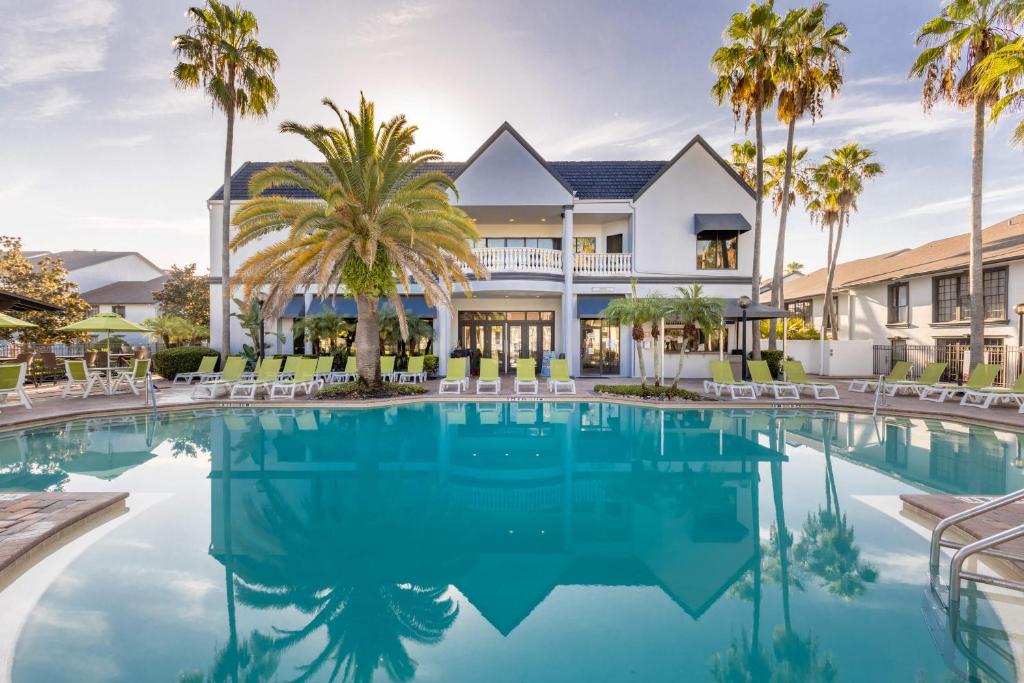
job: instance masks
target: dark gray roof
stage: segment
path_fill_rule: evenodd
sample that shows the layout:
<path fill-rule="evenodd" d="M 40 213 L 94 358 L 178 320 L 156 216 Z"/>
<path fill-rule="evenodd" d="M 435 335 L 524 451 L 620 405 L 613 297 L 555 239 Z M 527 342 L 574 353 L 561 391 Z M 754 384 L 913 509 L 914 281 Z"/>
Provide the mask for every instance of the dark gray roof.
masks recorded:
<path fill-rule="evenodd" d="M 83 298 L 89 303 L 94 305 L 103 304 L 150 304 L 154 303 L 153 293 L 160 290 L 169 276 L 164 275 L 148 281 L 121 281 L 109 284 L 99 288 L 88 291 L 82 294 Z"/>
<path fill-rule="evenodd" d="M 127 256 L 135 255 L 148 261 L 147 259 L 137 252 L 102 251 L 92 250 L 69 250 L 56 252 L 31 252 L 33 256 L 27 256 L 27 260 L 34 263 L 45 257 L 57 258 L 62 260 L 67 270 L 71 271 Z"/>
<path fill-rule="evenodd" d="M 578 199 L 630 199 L 656 175 L 667 162 L 661 161 L 554 161 L 548 163 L 551 169 L 575 194 Z M 253 175 L 274 165 L 270 162 L 245 162 L 231 177 L 232 199 L 248 199 L 248 185 Z M 436 162 L 426 164 L 423 170 L 437 170 L 454 177 L 464 168 L 466 162 Z M 291 198 L 314 198 L 312 194 L 295 188 L 277 188 L 274 194 Z M 209 199 L 214 200 L 224 199 L 221 187 Z"/>

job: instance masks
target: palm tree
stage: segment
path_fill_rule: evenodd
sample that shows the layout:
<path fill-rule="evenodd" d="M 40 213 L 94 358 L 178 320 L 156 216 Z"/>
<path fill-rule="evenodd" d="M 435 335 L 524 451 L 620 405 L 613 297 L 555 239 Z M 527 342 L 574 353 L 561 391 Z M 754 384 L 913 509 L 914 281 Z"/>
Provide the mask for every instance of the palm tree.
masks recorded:
<path fill-rule="evenodd" d="M 724 305 L 721 299 L 705 296 L 702 285 L 694 284 L 689 287 L 677 287 L 678 296 L 667 299 L 669 309 L 668 316 L 674 321 L 683 325 L 684 344 L 688 346 L 699 338 L 699 333 L 703 333 L 706 339 L 710 339 L 712 335 L 720 329 L 723 323 Z M 677 387 L 682 372 L 685 349 L 681 347 L 672 386 Z"/>
<path fill-rule="evenodd" d="M 793 261 L 785 265 L 786 275 L 801 272 L 805 265 L 797 261 Z"/>
<path fill-rule="evenodd" d="M 337 345 L 337 338 L 343 334 L 349 334 L 354 330 L 354 326 L 338 316 L 332 311 L 326 311 L 318 315 L 311 316 L 295 321 L 293 328 L 293 335 L 303 334 L 320 344 L 326 339 L 329 345 L 328 349 L 333 355 Z"/>
<path fill-rule="evenodd" d="M 230 348 L 230 311 L 231 297 L 230 274 L 231 178 L 235 119 L 240 118 L 264 118 L 277 102 L 278 92 L 273 77 L 280 63 L 275 51 L 262 45 L 258 40 L 259 27 L 255 15 L 237 4 L 233 8 L 219 0 L 207 0 L 205 7 L 191 7 L 187 12 L 191 25 L 185 33 L 175 36 L 173 46 L 179 60 L 171 77 L 180 89 L 202 88 L 210 98 L 213 107 L 226 113 L 227 127 L 223 176 L 223 206 L 220 247 L 221 251 L 221 347 L 226 354 Z"/>
<path fill-rule="evenodd" d="M 832 301 L 834 279 L 844 228 L 849 223 L 852 212 L 857 211 L 857 201 L 864 188 L 864 181 L 879 176 L 883 171 L 882 165 L 871 160 L 874 152 L 855 143 L 850 143 L 834 149 L 825 158 L 825 162 L 815 169 L 815 184 L 824 191 L 826 208 L 823 215 L 835 218 L 835 240 L 832 246 L 832 231 L 830 222 L 829 255 L 824 304 L 829 311 L 829 320 L 838 322 L 838 313 Z M 832 339 L 838 338 L 838 324 L 831 324 Z"/>
<path fill-rule="evenodd" d="M 925 109 L 930 110 L 937 101 L 945 101 L 961 107 L 973 109 L 973 129 L 971 183 L 971 232 L 969 277 L 971 358 L 980 358 L 983 351 L 984 327 L 982 243 L 983 162 L 984 158 L 984 128 L 986 121 L 986 107 L 997 101 L 1001 83 L 998 79 L 986 81 L 979 79 L 979 66 L 991 55 L 1007 44 L 1012 27 L 1022 18 L 1020 0 L 948 0 L 938 15 L 927 22 L 919 29 L 916 39 L 917 44 L 926 46 L 910 68 L 909 77 L 924 79 L 922 98 Z"/>
<path fill-rule="evenodd" d="M 828 4 L 816 1 L 811 7 L 789 11 L 785 20 L 786 32 L 783 43 L 790 57 L 779 63 L 779 94 L 777 112 L 778 120 L 787 126 L 787 142 L 782 157 L 781 185 L 775 207 L 780 215 L 772 282 L 772 306 L 784 306 L 784 282 L 785 240 L 789 208 L 795 198 L 782 202 L 780 197 L 791 197 L 795 166 L 806 152 L 794 152 L 795 122 L 809 114 L 813 122 L 822 112 L 825 94 L 835 97 L 843 81 L 839 57 L 849 51 L 844 42 L 848 34 L 846 26 L 840 22 L 829 26 L 826 17 Z M 772 325 L 769 334 L 769 348 L 776 349 L 777 327 Z"/>
<path fill-rule="evenodd" d="M 301 136 L 324 156 L 326 165 L 297 161 L 257 173 L 251 181 L 250 198 L 235 214 L 238 233 L 230 245 L 235 250 L 272 233 L 284 233 L 282 240 L 259 251 L 245 261 L 237 272 L 248 293 L 267 287 L 266 307 L 279 311 L 298 289 L 316 286 L 321 297 L 342 287 L 354 297 L 357 309 L 356 346 L 357 367 L 362 383 L 380 385 L 377 305 L 386 296 L 398 312 L 403 339 L 409 335 L 397 285 L 408 291 L 412 278 L 422 287 L 427 303 L 452 308 L 450 293 L 455 282 L 468 292 L 470 288 L 465 266 L 480 278 L 488 275 L 472 253 L 471 244 L 479 237 L 474 222 L 448 200 L 457 191 L 450 176 L 424 167 L 442 158 L 440 152 L 430 149 L 412 152 L 417 128 L 400 115 L 377 125 L 373 103 L 361 96 L 358 112 L 342 111 L 329 98 L 322 101 L 338 118 L 339 128 L 284 122 L 280 131 Z M 279 196 L 259 196 L 265 191 L 283 187 L 303 189 L 322 200 L 316 203 Z"/>
<path fill-rule="evenodd" d="M 713 52 L 710 66 L 717 79 L 711 89 L 711 96 L 719 105 L 728 100 L 737 122 L 742 118 L 746 131 L 753 119 L 755 131 L 755 165 L 753 177 L 756 199 L 753 246 L 751 299 L 755 303 L 759 303 L 760 277 L 760 259 L 764 195 L 763 158 L 764 152 L 762 112 L 774 104 L 778 87 L 777 80 L 778 73 L 788 53 L 782 49 L 785 31 L 782 20 L 774 10 L 773 0 L 751 4 L 747 12 L 733 14 L 723 36 L 724 45 Z M 759 330 L 755 325 L 753 335 L 754 358 L 759 358 Z"/>
<path fill-rule="evenodd" d="M 642 347 L 642 343 L 645 337 L 645 327 L 649 327 L 656 320 L 660 318 L 663 310 L 651 296 L 640 297 L 637 293 L 636 280 L 631 283 L 631 296 L 613 299 L 600 314 L 612 325 L 629 326 L 637 356 L 638 366 L 640 371 L 642 384 L 646 385 L 646 365 Z M 660 378 L 656 376 L 656 383 L 660 383 Z"/>
<path fill-rule="evenodd" d="M 741 143 L 731 143 L 730 164 L 740 177 L 753 189 L 756 185 L 755 178 L 756 168 L 757 150 L 755 144 L 748 139 L 744 139 Z"/>
<path fill-rule="evenodd" d="M 995 121 L 1008 108 L 1017 109 L 1024 108 L 1024 36 L 1003 47 L 986 58 L 979 68 L 978 86 L 984 91 L 996 90 L 1001 92 L 1002 96 L 992 107 L 991 120 Z M 1012 139 L 1016 144 L 1024 145 L 1024 118 L 1014 129 Z"/>
<path fill-rule="evenodd" d="M 433 336 L 433 326 L 425 320 L 414 315 L 409 310 L 405 311 L 405 316 L 407 327 L 407 334 L 403 337 L 401 331 L 401 321 L 397 310 L 390 304 L 382 307 L 378 314 L 378 321 L 380 332 L 381 344 L 393 344 L 398 350 L 400 356 L 408 350 L 410 354 L 420 338 L 429 338 Z"/>

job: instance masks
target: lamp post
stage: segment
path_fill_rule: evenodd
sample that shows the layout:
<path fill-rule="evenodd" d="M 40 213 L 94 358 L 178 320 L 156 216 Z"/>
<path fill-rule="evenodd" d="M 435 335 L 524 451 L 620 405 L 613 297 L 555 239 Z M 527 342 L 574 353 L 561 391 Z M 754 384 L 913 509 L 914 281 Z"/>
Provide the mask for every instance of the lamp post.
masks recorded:
<path fill-rule="evenodd" d="M 741 335 L 742 333 L 742 363 L 741 368 L 742 379 L 745 381 L 749 379 L 749 374 L 747 362 L 747 310 L 752 302 L 751 298 L 745 295 L 737 298 L 737 304 L 740 308 L 742 312 Z"/>

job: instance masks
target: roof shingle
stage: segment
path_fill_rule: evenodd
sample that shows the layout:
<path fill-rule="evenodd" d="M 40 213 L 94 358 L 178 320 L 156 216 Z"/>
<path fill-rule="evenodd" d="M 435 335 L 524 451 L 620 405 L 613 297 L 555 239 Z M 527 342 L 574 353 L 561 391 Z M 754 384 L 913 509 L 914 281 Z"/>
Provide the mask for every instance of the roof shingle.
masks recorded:
<path fill-rule="evenodd" d="M 153 294 L 161 289 L 169 276 L 164 275 L 147 281 L 119 281 L 83 293 L 82 297 L 89 303 L 94 305 L 105 304 L 154 304 Z"/>

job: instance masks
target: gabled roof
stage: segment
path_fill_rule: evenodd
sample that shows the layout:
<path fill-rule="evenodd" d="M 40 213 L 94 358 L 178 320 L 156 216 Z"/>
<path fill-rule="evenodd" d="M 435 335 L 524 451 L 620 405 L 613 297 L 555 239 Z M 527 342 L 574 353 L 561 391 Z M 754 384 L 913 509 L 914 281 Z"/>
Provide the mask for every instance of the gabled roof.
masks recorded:
<path fill-rule="evenodd" d="M 927 243 L 916 248 L 900 250 L 838 264 L 836 269 L 834 289 L 839 290 L 875 283 L 893 281 L 947 271 L 967 268 L 969 264 L 969 234 L 965 233 Z M 982 231 L 983 249 L 983 262 L 989 264 L 1024 258 L 1024 213 L 990 226 Z M 785 298 L 789 300 L 824 295 L 826 275 L 825 269 L 821 269 L 786 283 Z"/>
<path fill-rule="evenodd" d="M 463 173 L 504 133 L 508 133 L 571 195 L 575 191 L 530 144 L 506 121 L 464 162 L 459 170 L 451 177 L 457 181 L 458 177 Z"/>
<path fill-rule="evenodd" d="M 153 293 L 161 289 L 169 276 L 163 275 L 151 280 L 145 281 L 119 281 L 83 293 L 82 297 L 89 303 L 94 305 L 105 304 L 150 304 L 154 303 Z"/>
<path fill-rule="evenodd" d="M 35 263 L 46 257 L 61 259 L 64 263 L 66 269 L 72 271 L 128 256 L 137 256 L 159 270 L 160 269 L 138 252 L 126 251 L 71 250 L 55 252 L 26 252 L 26 257 L 30 262 Z"/>
<path fill-rule="evenodd" d="M 745 181 L 740 176 L 730 164 L 715 151 L 703 137 L 698 134 L 688 143 L 652 177 L 636 193 L 633 199 L 638 199 L 645 192 L 670 168 L 680 159 L 695 145 L 701 146 L 726 172 L 736 182 L 752 197 L 756 199 L 756 194 L 753 188 Z"/>

